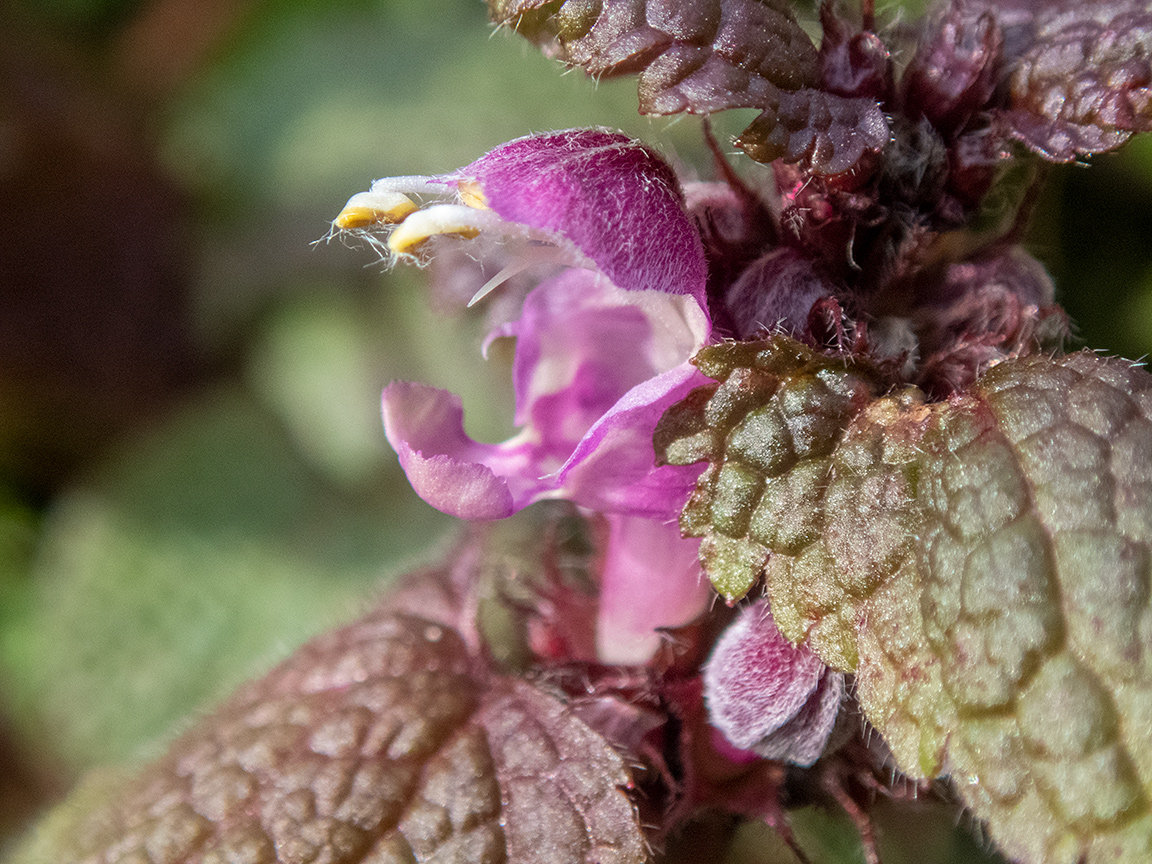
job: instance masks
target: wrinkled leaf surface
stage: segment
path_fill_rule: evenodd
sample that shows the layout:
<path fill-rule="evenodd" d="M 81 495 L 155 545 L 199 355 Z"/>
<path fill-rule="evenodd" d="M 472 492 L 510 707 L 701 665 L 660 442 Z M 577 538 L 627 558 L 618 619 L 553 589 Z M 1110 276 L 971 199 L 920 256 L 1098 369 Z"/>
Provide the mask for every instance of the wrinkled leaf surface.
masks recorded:
<path fill-rule="evenodd" d="M 888 140 L 888 125 L 875 99 L 852 98 L 823 90 L 820 54 L 796 18 L 788 0 L 701 0 L 692 3 L 669 0 L 489 0 L 490 15 L 498 23 L 508 25 L 550 54 L 597 77 L 638 73 L 641 112 L 657 114 L 693 113 L 708 114 L 732 108 L 761 108 L 763 112 L 736 142 L 757 161 L 804 161 L 815 173 L 837 173 L 850 169 L 865 151 L 882 147 Z"/>
<path fill-rule="evenodd" d="M 1055 360 L 1044 356 L 1005 361 L 984 375 L 970 391 L 947 402 L 930 404 L 914 389 L 876 399 L 839 426 L 819 427 L 824 415 L 847 416 L 829 392 L 804 411 L 823 443 L 809 449 L 824 456 L 806 460 L 775 442 L 798 427 L 779 420 L 783 393 L 818 390 L 836 364 L 775 373 L 776 384 L 752 383 L 799 350 L 779 341 L 751 346 L 708 348 L 701 367 L 724 383 L 675 409 L 665 418 L 663 448 L 670 461 L 707 459 L 709 463 L 681 525 L 706 537 L 701 556 L 722 593 L 738 597 L 763 573 L 778 628 L 793 641 L 806 640 L 827 664 L 857 674 L 857 694 L 868 718 L 884 736 L 902 770 L 915 776 L 951 775 L 962 797 L 1009 855 L 1024 862 L 1146 861 L 1152 846 L 1152 670 L 1147 649 L 1152 619 L 1152 376 L 1129 363 L 1084 352 Z M 749 431 L 758 422 L 772 431 L 751 445 Z"/>
<path fill-rule="evenodd" d="M 383 609 L 311 642 L 266 677 L 252 683 L 174 744 L 169 753 L 114 793 L 98 795 L 96 806 L 74 803 L 16 861 L 174 862 L 397 862 L 641 862 L 647 857 L 633 807 L 623 790 L 631 778 L 619 755 L 560 701 L 520 680 L 486 675 L 461 636 L 443 623 Z"/>

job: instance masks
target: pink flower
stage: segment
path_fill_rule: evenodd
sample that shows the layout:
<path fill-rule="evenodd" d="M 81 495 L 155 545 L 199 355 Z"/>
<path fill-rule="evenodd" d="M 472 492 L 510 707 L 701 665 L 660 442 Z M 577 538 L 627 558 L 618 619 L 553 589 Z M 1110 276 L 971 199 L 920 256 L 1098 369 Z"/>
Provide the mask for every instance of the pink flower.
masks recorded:
<path fill-rule="evenodd" d="M 576 130 L 513 140 L 451 175 L 428 178 L 388 178 L 349 200 L 335 226 L 379 244 L 383 233 L 391 255 L 411 255 L 430 239 L 448 235 L 522 246 L 518 268 L 561 264 L 568 268 L 538 285 L 525 300 L 520 318 L 490 334 L 518 339 L 513 374 L 520 434 L 500 444 L 477 443 L 464 432 L 461 402 L 451 393 L 419 384 L 394 383 L 384 391 L 383 406 L 385 429 L 414 488 L 428 503 L 449 514 L 472 520 L 502 518 L 542 498 L 565 498 L 600 511 L 674 520 L 696 480 L 700 467 L 655 466 L 651 439 L 656 423 L 667 408 L 705 380 L 687 361 L 710 337 L 711 327 L 705 301 L 706 263 L 696 228 L 685 212 L 679 185 L 671 169 L 648 148 L 619 134 L 601 130 Z M 420 210 L 408 194 L 431 197 L 438 201 Z"/>
<path fill-rule="evenodd" d="M 698 562 L 699 540 L 681 538 L 677 524 L 636 517 L 612 515 L 608 517 L 610 534 L 602 576 L 597 619 L 596 645 L 598 660 L 610 664 L 638 665 L 644 663 L 656 652 L 661 640 L 658 628 L 675 626 L 689 622 L 705 610 L 711 590 Z"/>
<path fill-rule="evenodd" d="M 468 242 L 480 251 L 497 242 L 516 272 L 545 267 L 552 272 L 526 296 L 519 318 L 489 334 L 517 339 L 513 371 L 518 435 L 500 444 L 478 443 L 464 432 L 461 400 L 450 392 L 400 381 L 383 391 L 384 428 L 414 489 L 432 506 L 469 521 L 503 518 L 538 500 L 564 498 L 609 515 L 609 540 L 602 577 L 596 639 L 599 659 L 609 663 L 640 664 L 651 658 L 659 644 L 658 628 L 686 623 L 704 610 L 710 592 L 697 561 L 698 541 L 681 539 L 675 520 L 695 483 L 701 467 L 656 466 L 651 436 L 664 411 L 706 380 L 688 361 L 710 338 L 711 324 L 705 303 L 706 263 L 696 227 L 685 211 L 680 187 L 671 169 L 652 151 L 620 134 L 599 130 L 578 130 L 513 140 L 449 176 L 384 179 L 350 200 L 333 225 L 398 257 L 426 255 L 432 242 Z M 421 209 L 409 195 L 432 200 Z"/>
<path fill-rule="evenodd" d="M 601 579 L 596 638 L 598 660 L 618 664 L 647 663 L 659 646 L 661 628 L 685 624 L 705 610 L 710 591 L 698 564 L 698 541 L 681 539 L 676 522 L 702 467 L 656 466 L 651 437 L 663 412 L 707 380 L 688 361 L 712 336 L 706 298 L 707 266 L 701 242 L 672 170 L 652 151 L 620 134 L 601 130 L 576 130 L 513 140 L 449 176 L 388 178 L 352 198 L 333 225 L 397 257 L 428 255 L 429 241 L 503 245 L 514 272 L 546 267 L 553 271 L 526 296 L 518 319 L 494 330 L 488 340 L 507 335 L 517 340 L 513 372 L 518 434 L 501 444 L 478 443 L 464 432 L 461 401 L 449 391 L 398 381 L 383 391 L 384 428 L 414 489 L 438 510 L 469 520 L 501 519 L 538 500 L 563 498 L 608 515 L 609 536 Z M 761 755 L 802 761 L 815 759 L 835 716 L 830 687 L 843 679 L 822 674 L 818 660 L 805 649 L 788 646 L 771 627 L 781 644 L 762 656 L 785 701 L 768 709 L 769 725 L 754 726 L 765 735 L 741 741 Z M 788 731 L 814 710 L 816 731 Z M 477 291 L 477 300 L 499 283 L 500 276 Z M 745 615 L 729 633 L 748 633 Z M 422 209 L 409 195 L 431 200 Z"/>

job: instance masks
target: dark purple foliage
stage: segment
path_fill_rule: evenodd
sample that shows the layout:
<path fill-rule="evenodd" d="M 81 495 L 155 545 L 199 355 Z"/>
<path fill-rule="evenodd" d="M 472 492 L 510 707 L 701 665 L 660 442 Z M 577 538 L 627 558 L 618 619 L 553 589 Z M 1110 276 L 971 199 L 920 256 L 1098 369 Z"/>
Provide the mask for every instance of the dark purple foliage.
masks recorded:
<path fill-rule="evenodd" d="M 818 51 L 796 20 L 788 0 L 699 0 L 690 4 L 666 0 L 605 0 L 593 3 L 572 0 L 550 5 L 533 0 L 491 0 L 489 5 L 495 21 L 507 23 L 563 61 L 585 68 L 593 76 L 643 72 L 641 87 L 641 111 L 656 113 L 672 113 L 688 110 L 699 114 L 734 107 L 755 107 L 774 88 L 793 90 L 818 83 L 819 75 Z"/>
<path fill-rule="evenodd" d="M 1102 152 L 1119 146 L 1134 132 L 1152 130 L 1152 8 L 1140 0 L 1121 2 L 1055 4 L 1038 12 L 1030 38 L 1011 65 L 1011 101 L 1007 116 L 1013 135 L 1043 157 L 1055 161 L 1070 161 L 1080 154 Z"/>
<path fill-rule="evenodd" d="M 952 133 L 966 124 L 973 114 L 987 104 L 995 89 L 1003 36 L 992 12 L 955 6 L 939 12 L 930 25 L 903 78 L 903 112 L 911 118 L 924 117 L 945 134 Z"/>
<path fill-rule="evenodd" d="M 244 687 L 207 722 L 176 741 L 170 751 L 80 824 L 67 851 L 77 860 L 134 860 L 162 864 L 190 861 L 239 860 L 260 864 L 288 861 L 511 861 L 520 862 L 643 861 L 645 847 L 634 809 L 624 791 L 631 775 L 617 751 L 557 698 L 514 678 L 486 673 L 484 660 L 439 613 L 447 610 L 434 601 L 417 616 L 396 609 L 414 597 L 404 594 L 355 623 L 314 640 L 265 677 Z M 425 581 L 436 583 L 444 574 L 424 574 Z"/>
<path fill-rule="evenodd" d="M 640 110 L 644 113 L 669 114 L 683 112 L 707 114 L 730 108 L 764 108 L 765 112 L 737 142 L 759 161 L 804 159 L 818 173 L 838 173 L 851 167 L 864 152 L 881 147 L 888 136 L 884 118 L 872 92 L 888 74 L 884 47 L 870 34 L 846 38 L 843 51 L 819 52 L 796 19 L 787 0 L 700 0 L 691 4 L 669 0 L 604 0 L 594 3 L 570 0 L 551 6 L 532 0 L 490 0 L 491 15 L 544 47 L 544 51 L 595 76 L 639 73 Z M 873 98 L 851 98 L 856 92 L 866 92 Z M 824 80 L 834 81 L 836 86 L 820 89 Z"/>
<path fill-rule="evenodd" d="M 853 168 L 865 153 L 878 151 L 887 143 L 889 133 L 886 121 L 875 100 L 866 97 L 847 98 L 818 89 L 805 88 L 794 92 L 782 91 L 773 99 L 768 100 L 766 109 L 739 137 L 736 143 L 757 161 L 766 162 L 782 159 L 787 162 L 802 162 L 818 174 L 839 174 Z"/>
<path fill-rule="evenodd" d="M 792 247 L 783 246 L 765 254 L 746 268 L 727 292 L 725 299 L 726 308 L 731 319 L 739 329 L 736 334 L 741 338 L 751 338 L 756 332 L 782 329 L 788 332 L 802 332 L 812 308 L 817 300 L 832 293 L 834 287 L 818 273 L 813 262 Z"/>

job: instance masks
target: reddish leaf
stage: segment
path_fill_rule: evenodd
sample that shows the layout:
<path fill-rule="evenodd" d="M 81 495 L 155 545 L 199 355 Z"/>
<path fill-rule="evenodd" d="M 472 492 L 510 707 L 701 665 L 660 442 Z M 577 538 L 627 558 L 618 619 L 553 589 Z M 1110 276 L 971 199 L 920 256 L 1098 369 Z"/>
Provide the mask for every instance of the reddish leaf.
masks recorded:
<path fill-rule="evenodd" d="M 925 35 L 903 78 L 904 111 L 911 119 L 923 115 L 939 129 L 951 132 L 963 126 L 974 111 L 984 109 L 996 87 L 1003 36 L 996 16 L 989 11 L 959 5 L 953 7 L 930 21 Z"/>
<path fill-rule="evenodd" d="M 854 672 L 860 707 L 887 744 L 900 770 L 923 779 L 951 773 L 959 795 L 1010 859 L 1024 862 L 1145 862 L 1152 844 L 1152 688 L 1148 687 L 1152 507 L 1152 376 L 1133 364 L 1084 352 L 1058 358 L 1042 354 L 1004 359 L 947 401 L 930 403 L 914 388 L 888 393 L 855 412 L 844 397 L 853 381 L 833 366 L 772 381 L 767 375 L 801 354 L 779 339 L 771 343 L 734 343 L 706 348 L 696 361 L 723 384 L 671 410 L 661 425 L 668 459 L 710 461 L 681 524 L 708 537 L 701 549 L 710 576 L 729 596 L 763 574 L 775 624 L 786 639 L 806 643 L 830 667 Z M 972 264 L 1028 293 L 1027 261 Z M 966 291 L 967 278 L 959 271 L 951 288 Z"/>
<path fill-rule="evenodd" d="M 787 162 L 803 162 L 805 167 L 817 174 L 839 174 L 852 168 L 865 153 L 881 149 L 889 140 L 888 124 L 877 102 L 870 98 L 848 98 L 812 88 L 806 88 L 793 92 L 779 91 L 778 95 L 739 137 L 736 143 L 758 162 L 768 162 L 781 159 Z"/>
<path fill-rule="evenodd" d="M 838 173 L 849 169 L 865 151 L 881 148 L 888 140 L 887 122 L 874 98 L 850 98 L 819 90 L 823 73 L 820 54 L 784 0 L 594 0 L 565 0 L 557 4 L 531 0 L 488 0 L 493 21 L 509 25 L 552 55 L 597 77 L 639 73 L 640 112 L 659 114 L 687 113 L 707 114 L 730 108 L 753 107 L 767 110 L 737 141 L 757 161 L 802 160 L 816 173 Z M 855 40 L 855 56 L 871 60 L 870 46 Z"/>
<path fill-rule="evenodd" d="M 763 106 L 777 88 L 792 90 L 819 82 L 819 62 L 816 47 L 794 18 L 788 0 L 703 0 L 687 3 L 670 0 L 566 0 L 546 5 L 538 0 L 489 0 L 490 13 L 497 23 L 508 24 L 551 54 L 596 76 L 640 73 L 641 110 L 646 113 L 707 113 L 727 108 Z"/>
<path fill-rule="evenodd" d="M 1119 0 L 1101 3 L 1063 3 L 1051 6 L 1036 16 L 1035 31 L 1013 66 L 1011 82 L 1011 110 L 1006 114 L 1015 136 L 1037 153 L 1053 161 L 1071 161 L 1081 154 L 1103 152 L 1123 144 L 1133 132 L 1152 130 L 1152 11 L 1145 0 Z"/>
<path fill-rule="evenodd" d="M 374 862 L 642 862 L 647 854 L 632 804 L 622 790 L 631 780 L 620 755 L 557 699 L 515 679 L 490 675 L 456 632 L 440 623 L 383 608 L 351 625 L 313 641 L 264 678 L 246 686 L 108 802 L 88 813 L 50 855 L 56 860 L 160 862 Z"/>

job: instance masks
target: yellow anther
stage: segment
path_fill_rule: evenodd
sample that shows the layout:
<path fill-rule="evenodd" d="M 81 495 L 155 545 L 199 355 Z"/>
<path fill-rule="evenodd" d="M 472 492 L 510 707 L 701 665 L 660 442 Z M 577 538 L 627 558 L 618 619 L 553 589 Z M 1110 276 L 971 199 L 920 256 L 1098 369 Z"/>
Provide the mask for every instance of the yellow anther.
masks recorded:
<path fill-rule="evenodd" d="M 477 209 L 490 209 L 487 200 L 480 185 L 474 181 L 468 180 L 463 180 L 458 182 L 458 192 L 461 202 L 465 205 Z"/>
<path fill-rule="evenodd" d="M 342 230 L 346 230 L 369 227 L 382 221 L 379 217 L 379 211 L 365 207 L 350 207 L 346 206 L 334 220 L 336 227 Z"/>
<path fill-rule="evenodd" d="M 481 214 L 475 214 L 467 208 L 457 205 L 441 205 L 423 210 L 407 219 L 396 228 L 388 238 L 388 246 L 395 254 L 411 254 L 421 245 L 433 236 L 451 234 L 467 239 L 475 238 L 481 232 L 481 225 L 476 223 Z"/>
<path fill-rule="evenodd" d="M 352 196 L 333 222 L 338 229 L 345 230 L 369 228 L 376 225 L 394 224 L 402 222 L 412 213 L 418 209 L 416 203 L 400 192 L 374 192 L 368 191 Z"/>

